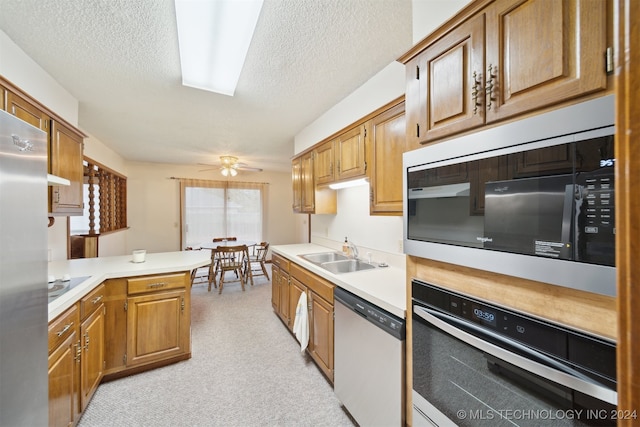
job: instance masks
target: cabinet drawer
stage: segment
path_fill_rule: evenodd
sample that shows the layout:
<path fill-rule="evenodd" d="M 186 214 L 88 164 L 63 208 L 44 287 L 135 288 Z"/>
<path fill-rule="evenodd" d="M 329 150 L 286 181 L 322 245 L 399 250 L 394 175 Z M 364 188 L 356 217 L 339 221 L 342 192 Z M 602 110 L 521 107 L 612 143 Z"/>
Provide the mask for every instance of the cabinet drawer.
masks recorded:
<path fill-rule="evenodd" d="M 187 273 L 180 273 L 176 274 L 162 275 L 145 276 L 127 279 L 128 295 L 160 291 L 169 289 L 184 288 L 188 286 L 189 280 Z"/>
<path fill-rule="evenodd" d="M 274 253 L 272 255 L 272 263 L 287 272 L 289 272 L 290 266 L 290 262 L 289 260 Z"/>
<path fill-rule="evenodd" d="M 86 318 L 92 314 L 100 305 L 104 303 L 106 292 L 105 284 L 101 284 L 88 294 L 80 300 L 80 318 L 84 320 Z"/>
<path fill-rule="evenodd" d="M 328 281 L 293 263 L 291 265 L 291 276 L 295 278 L 302 283 L 307 286 L 308 289 L 324 299 L 332 305 L 334 301 L 333 294 L 334 285 Z"/>
<path fill-rule="evenodd" d="M 79 322 L 78 304 L 75 304 L 64 313 L 48 324 L 48 352 L 50 353 L 58 347 L 62 343 L 78 328 Z"/>

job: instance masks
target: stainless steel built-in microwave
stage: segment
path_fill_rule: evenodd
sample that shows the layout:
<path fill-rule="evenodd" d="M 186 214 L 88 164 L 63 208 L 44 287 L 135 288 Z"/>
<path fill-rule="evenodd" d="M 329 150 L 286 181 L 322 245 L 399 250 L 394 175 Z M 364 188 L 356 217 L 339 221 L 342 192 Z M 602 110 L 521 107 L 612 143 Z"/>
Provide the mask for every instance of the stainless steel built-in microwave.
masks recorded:
<path fill-rule="evenodd" d="M 615 196 L 614 115 L 613 96 L 607 96 L 425 147 L 405 154 L 404 246 L 407 254 L 607 295 L 615 295 Z"/>

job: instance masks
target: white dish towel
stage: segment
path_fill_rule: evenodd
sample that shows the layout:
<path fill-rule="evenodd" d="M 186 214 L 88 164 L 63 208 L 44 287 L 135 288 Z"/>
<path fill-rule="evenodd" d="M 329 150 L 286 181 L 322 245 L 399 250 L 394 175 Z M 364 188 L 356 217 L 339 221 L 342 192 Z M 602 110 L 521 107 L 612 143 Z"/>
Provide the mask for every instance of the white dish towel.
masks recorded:
<path fill-rule="evenodd" d="M 295 318 L 294 320 L 293 331 L 301 346 L 301 352 L 304 352 L 308 344 L 309 338 L 308 312 L 307 305 L 307 297 L 306 292 L 302 292 L 298 301 L 296 308 Z"/>

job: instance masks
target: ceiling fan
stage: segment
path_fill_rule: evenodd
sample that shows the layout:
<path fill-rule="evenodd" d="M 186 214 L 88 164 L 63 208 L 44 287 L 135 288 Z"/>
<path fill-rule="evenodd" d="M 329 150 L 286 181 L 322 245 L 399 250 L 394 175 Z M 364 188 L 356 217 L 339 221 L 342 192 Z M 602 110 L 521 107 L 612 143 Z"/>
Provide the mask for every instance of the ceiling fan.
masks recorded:
<path fill-rule="evenodd" d="M 220 165 L 206 165 L 209 166 L 214 166 L 214 168 L 219 168 L 222 175 L 227 177 L 230 176 L 232 177 L 237 175 L 238 171 L 257 172 L 262 172 L 263 169 L 257 168 L 248 167 L 245 163 L 239 162 L 237 157 L 225 155 L 226 156 L 220 156 Z M 207 171 L 213 169 L 205 169 L 201 171 Z"/>

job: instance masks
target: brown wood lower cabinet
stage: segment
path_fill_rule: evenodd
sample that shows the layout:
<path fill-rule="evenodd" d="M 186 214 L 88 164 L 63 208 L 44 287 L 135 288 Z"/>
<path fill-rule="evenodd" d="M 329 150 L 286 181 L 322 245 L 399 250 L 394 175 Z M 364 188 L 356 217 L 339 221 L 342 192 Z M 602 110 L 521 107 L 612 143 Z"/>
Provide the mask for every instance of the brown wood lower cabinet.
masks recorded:
<path fill-rule="evenodd" d="M 272 258 L 272 305 L 276 313 L 291 330 L 293 323 L 291 319 L 291 315 L 295 314 L 295 305 L 293 313 L 290 310 L 290 301 L 289 288 L 290 284 L 289 269 L 289 261 L 284 258 L 277 255 L 273 253 Z"/>
<path fill-rule="evenodd" d="M 54 426 L 66 426 L 75 425 L 101 382 L 105 379 L 113 379 L 181 360 L 190 358 L 190 271 L 177 273 L 106 280 L 49 324 L 48 350 L 49 382 L 49 425 Z"/>
<path fill-rule="evenodd" d="M 310 341 L 308 349 L 312 357 L 324 373 L 333 383 L 334 365 L 334 307 L 333 302 L 328 302 L 309 289 L 308 292 L 308 299 L 310 303 L 309 324 L 311 325 L 310 330 Z"/>
<path fill-rule="evenodd" d="M 184 354 L 189 353 L 189 322 L 186 318 L 187 293 L 184 289 L 170 292 L 162 292 L 128 298 L 127 319 L 127 366 L 136 366 L 149 363 Z"/>
<path fill-rule="evenodd" d="M 280 267 L 276 267 L 282 276 L 284 265 L 288 266 L 286 286 L 282 286 L 282 280 L 276 285 L 275 272 L 272 287 L 278 288 L 277 292 L 279 304 L 274 304 L 274 310 L 283 321 L 292 333 L 296 314 L 296 309 L 301 295 L 306 292 L 307 300 L 307 308 L 309 327 L 309 342 L 306 350 L 327 378 L 333 384 L 334 367 L 333 363 L 334 353 L 334 328 L 333 315 L 334 309 L 333 290 L 335 285 L 294 263 L 274 254 L 278 259 Z M 282 315 L 283 310 L 288 313 L 287 321 Z M 287 292 L 287 298 L 282 298 L 282 292 Z M 282 305 L 288 306 L 284 309 Z"/>
<path fill-rule="evenodd" d="M 80 394 L 79 390 L 80 380 L 80 344 L 78 338 L 78 310 L 75 305 L 49 324 L 48 386 L 49 404 L 49 426 L 69 426 L 74 424 L 80 414 Z"/>

